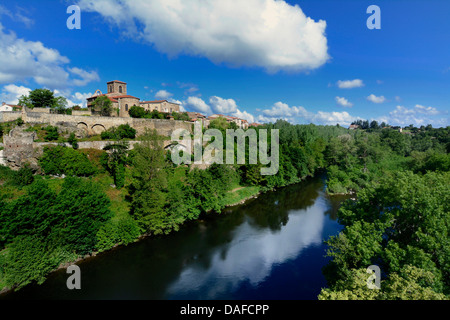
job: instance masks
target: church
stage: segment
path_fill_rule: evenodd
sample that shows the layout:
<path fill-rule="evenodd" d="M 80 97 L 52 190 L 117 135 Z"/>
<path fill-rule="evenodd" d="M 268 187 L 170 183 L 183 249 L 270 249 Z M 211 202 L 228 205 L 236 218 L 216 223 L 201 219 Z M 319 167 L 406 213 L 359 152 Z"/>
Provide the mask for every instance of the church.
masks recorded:
<path fill-rule="evenodd" d="M 180 112 L 180 105 L 166 100 L 142 101 L 138 98 L 127 94 L 127 83 L 117 80 L 107 82 L 107 93 L 103 94 L 100 90 L 96 90 L 93 96 L 87 99 L 87 105 L 93 115 L 94 114 L 100 113 L 95 110 L 92 105 L 96 98 L 100 96 L 107 96 L 112 103 L 112 107 L 113 111 L 110 116 L 117 117 L 130 117 L 129 110 L 132 106 L 139 106 L 150 112 L 154 110 L 165 113 Z"/>

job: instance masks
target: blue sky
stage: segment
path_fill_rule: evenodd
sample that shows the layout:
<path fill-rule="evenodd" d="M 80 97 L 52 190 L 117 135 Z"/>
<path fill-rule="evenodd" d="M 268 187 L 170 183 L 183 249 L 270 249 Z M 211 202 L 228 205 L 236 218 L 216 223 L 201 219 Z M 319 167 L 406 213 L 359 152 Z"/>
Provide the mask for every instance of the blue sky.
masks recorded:
<path fill-rule="evenodd" d="M 395 125 L 425 125 L 430 123 L 436 127 L 449 125 L 450 93 L 450 2 L 445 0 L 423 1 L 306 0 L 302 1 L 249 0 L 245 1 L 223 0 L 158 1 L 138 0 L 9 1 L 0 0 L 0 102 L 15 103 L 18 97 L 31 89 L 46 87 L 67 98 L 70 104 L 82 104 L 97 88 L 106 92 L 106 81 L 117 80 L 128 82 L 128 93 L 144 100 L 165 99 L 176 101 L 189 111 L 197 111 L 207 114 L 220 113 L 243 117 L 252 122 L 269 122 L 280 118 L 295 123 L 335 124 L 348 125 L 357 118 L 382 121 Z M 68 5 L 77 4 L 81 7 L 81 30 L 69 30 L 66 26 Z M 365 10 L 373 3 L 381 8 L 381 30 L 369 30 L 365 23 L 370 16 Z"/>

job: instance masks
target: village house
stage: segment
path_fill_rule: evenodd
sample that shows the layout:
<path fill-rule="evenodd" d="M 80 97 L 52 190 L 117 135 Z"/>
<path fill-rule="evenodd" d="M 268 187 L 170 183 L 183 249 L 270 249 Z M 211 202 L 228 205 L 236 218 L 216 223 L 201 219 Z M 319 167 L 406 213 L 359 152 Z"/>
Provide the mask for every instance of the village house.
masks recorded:
<path fill-rule="evenodd" d="M 156 100 L 154 101 L 144 101 L 140 102 L 140 106 L 144 108 L 145 110 L 150 112 L 155 110 L 160 112 L 167 113 L 177 112 L 178 114 L 180 111 L 180 105 L 166 100 Z"/>
<path fill-rule="evenodd" d="M 0 107 L 0 112 L 11 112 L 16 111 L 22 109 L 22 107 L 17 105 L 14 105 L 6 104 L 4 101 Z"/>
<path fill-rule="evenodd" d="M 209 115 L 208 120 L 211 121 L 221 117 L 226 119 L 228 123 L 234 122 L 237 126 L 238 128 L 243 129 L 248 129 L 249 125 L 247 120 L 241 119 L 236 117 L 223 115 L 221 114 L 214 114 L 210 116 Z"/>

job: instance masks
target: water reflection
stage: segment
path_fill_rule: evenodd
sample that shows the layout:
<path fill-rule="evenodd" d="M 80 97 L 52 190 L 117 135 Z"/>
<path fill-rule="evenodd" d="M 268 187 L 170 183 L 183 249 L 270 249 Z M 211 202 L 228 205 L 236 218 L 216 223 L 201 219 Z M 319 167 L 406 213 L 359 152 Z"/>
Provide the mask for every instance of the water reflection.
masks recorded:
<path fill-rule="evenodd" d="M 286 262 L 297 257 L 304 248 L 322 244 L 322 232 L 324 221 L 324 212 L 326 205 L 324 201 L 320 199 L 309 207 L 298 210 L 286 210 L 277 224 L 269 224 L 270 228 L 262 227 L 260 216 L 267 216 L 262 213 L 248 216 L 232 233 L 232 238 L 230 242 L 217 247 L 210 257 L 210 263 L 208 268 L 194 262 L 185 267 L 176 281 L 169 286 L 167 294 L 173 298 L 192 296 L 201 299 L 220 299 L 227 293 L 236 291 L 243 281 L 249 282 L 251 286 L 256 287 L 269 276 L 273 267 Z M 271 219 L 262 219 L 266 224 Z"/>

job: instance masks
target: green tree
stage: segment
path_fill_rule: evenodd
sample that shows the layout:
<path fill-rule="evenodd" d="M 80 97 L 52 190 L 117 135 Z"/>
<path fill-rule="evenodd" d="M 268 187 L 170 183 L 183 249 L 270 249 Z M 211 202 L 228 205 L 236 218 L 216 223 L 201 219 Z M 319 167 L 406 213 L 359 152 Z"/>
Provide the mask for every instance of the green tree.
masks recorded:
<path fill-rule="evenodd" d="M 167 176 L 166 169 L 165 155 L 162 138 L 158 136 L 156 130 L 147 130 L 140 138 L 142 141 L 134 146 L 135 154 L 133 160 L 133 182 L 131 188 L 131 213 L 140 224 L 145 231 L 153 234 L 157 234 L 170 232 L 170 228 L 168 228 L 167 214 L 163 209 L 166 202 Z"/>
<path fill-rule="evenodd" d="M 129 115 L 133 118 L 144 118 L 146 114 L 146 112 L 144 108 L 137 106 L 132 106 L 129 110 Z"/>
<path fill-rule="evenodd" d="M 96 98 L 92 104 L 93 107 L 95 111 L 100 113 L 101 116 L 111 116 L 112 108 L 112 103 L 110 99 L 106 96 L 100 96 Z"/>
<path fill-rule="evenodd" d="M 118 141 L 107 145 L 104 149 L 108 153 L 104 153 L 102 157 L 102 164 L 105 169 L 113 176 L 115 186 L 120 189 L 125 186 L 125 167 L 128 161 L 127 159 L 129 146 L 128 143 L 122 141 Z"/>
<path fill-rule="evenodd" d="M 55 97 L 53 92 L 47 89 L 36 89 L 31 91 L 28 96 L 22 96 L 19 100 L 19 105 L 25 106 L 31 108 L 54 108 L 57 101 Z"/>

